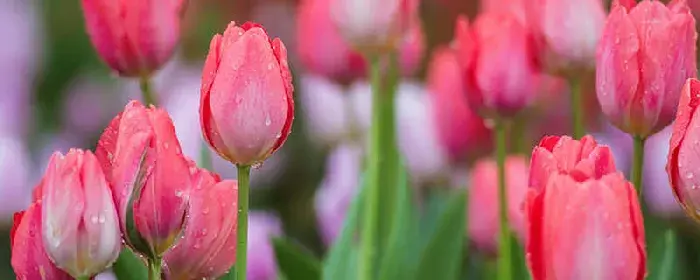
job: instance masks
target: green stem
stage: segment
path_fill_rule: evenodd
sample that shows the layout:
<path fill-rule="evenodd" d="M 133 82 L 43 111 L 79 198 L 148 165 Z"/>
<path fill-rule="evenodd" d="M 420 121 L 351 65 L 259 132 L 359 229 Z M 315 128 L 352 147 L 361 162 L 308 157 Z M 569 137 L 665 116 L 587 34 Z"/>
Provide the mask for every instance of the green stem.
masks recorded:
<path fill-rule="evenodd" d="M 147 105 L 151 104 L 152 105 L 157 106 L 157 100 L 153 92 L 150 81 L 149 77 L 145 76 L 140 78 L 140 88 L 141 90 L 144 103 Z"/>
<path fill-rule="evenodd" d="M 577 78 L 570 78 L 570 86 L 571 94 L 570 103 L 572 116 L 573 128 L 573 138 L 578 139 L 584 136 L 585 131 L 584 122 L 584 110 L 581 108 L 584 106 L 583 101 L 581 90 L 581 85 Z"/>
<path fill-rule="evenodd" d="M 149 270 L 149 280 L 159 280 L 161 279 L 161 275 L 162 259 L 158 258 L 154 258 L 156 259 L 149 259 L 149 266 L 148 264 Z"/>
<path fill-rule="evenodd" d="M 242 165 L 237 166 L 238 176 L 238 219 L 237 238 L 236 263 L 235 267 L 237 279 L 242 280 L 248 279 L 246 278 L 247 258 L 247 244 L 248 222 L 249 196 L 249 186 L 250 166 Z"/>
<path fill-rule="evenodd" d="M 644 152 L 645 138 L 638 136 L 634 136 L 634 145 L 633 164 L 631 172 L 631 179 L 636 189 L 638 196 L 641 197 L 642 193 L 642 172 L 643 168 Z"/>
<path fill-rule="evenodd" d="M 507 213 L 508 205 L 506 189 L 505 162 L 507 150 L 507 143 L 506 124 L 504 120 L 500 118 L 496 120 L 495 131 L 496 163 L 497 161 L 498 179 L 499 231 L 498 241 L 499 249 L 497 264 L 498 264 L 498 280 L 508 280 L 512 279 L 511 254 L 511 241 Z"/>
<path fill-rule="evenodd" d="M 74 278 L 77 280 L 88 280 L 91 278 L 88 276 L 82 276 L 84 277 L 80 277 Z"/>

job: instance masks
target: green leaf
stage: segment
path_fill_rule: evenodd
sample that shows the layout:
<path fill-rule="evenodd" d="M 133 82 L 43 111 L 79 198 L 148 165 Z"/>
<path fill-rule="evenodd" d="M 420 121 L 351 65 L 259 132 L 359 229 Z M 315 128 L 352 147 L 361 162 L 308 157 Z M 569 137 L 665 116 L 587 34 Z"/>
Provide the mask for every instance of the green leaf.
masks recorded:
<path fill-rule="evenodd" d="M 358 253 L 356 248 L 354 248 L 354 238 L 357 230 L 363 198 L 366 187 L 366 180 L 363 175 L 360 181 L 360 188 L 348 210 L 341 232 L 333 245 L 329 250 L 323 265 L 322 279 L 327 280 L 334 280 L 355 279 L 355 275 L 357 271 L 357 263 Z"/>
<path fill-rule="evenodd" d="M 157 257 L 151 246 L 148 243 L 141 235 L 135 225 L 134 210 L 134 204 L 137 199 L 140 199 L 141 193 L 145 185 L 145 181 L 147 176 L 147 168 L 143 165 L 146 159 L 148 146 L 146 146 L 140 157 L 139 165 L 132 187 L 133 188 L 128 200 L 125 220 L 126 230 L 124 238 L 127 244 L 132 248 L 140 253 L 145 254 L 148 258 L 153 259 Z"/>
<path fill-rule="evenodd" d="M 389 240 L 379 267 L 379 279 L 385 280 L 394 279 L 403 279 L 407 278 L 403 274 L 408 273 L 404 266 L 409 259 L 411 245 L 415 245 L 412 239 L 417 239 L 417 234 L 410 234 L 415 224 L 413 219 L 415 216 L 412 201 L 412 193 L 407 181 L 407 174 L 402 164 L 397 173 L 398 179 L 397 194 L 395 208 L 395 215 L 390 230 Z"/>
<path fill-rule="evenodd" d="M 513 271 L 513 277 L 516 279 L 531 279 L 531 278 L 526 262 L 524 249 L 513 231 L 510 235 L 511 241 L 511 260 Z"/>
<path fill-rule="evenodd" d="M 450 198 L 445 210 L 440 216 L 437 222 L 437 226 L 421 255 L 421 259 L 414 279 L 448 280 L 457 279 L 460 272 L 460 265 L 462 261 L 464 247 L 466 222 L 466 194 L 463 190 L 458 194 Z"/>
<path fill-rule="evenodd" d="M 321 275 L 321 266 L 319 261 L 308 251 L 296 244 L 280 238 L 273 238 L 272 242 L 278 266 L 281 272 L 287 280 L 319 280 Z"/>
<path fill-rule="evenodd" d="M 651 266 L 648 279 L 657 280 L 664 280 L 679 279 L 677 273 L 678 269 L 676 269 L 677 257 L 676 235 L 673 229 L 667 229 L 664 234 L 662 239 L 660 239 L 650 251 L 650 258 Z"/>
<path fill-rule="evenodd" d="M 144 262 L 128 248 L 124 248 L 121 252 L 118 259 L 113 265 L 112 269 L 118 280 L 142 280 L 148 278 L 148 272 Z"/>

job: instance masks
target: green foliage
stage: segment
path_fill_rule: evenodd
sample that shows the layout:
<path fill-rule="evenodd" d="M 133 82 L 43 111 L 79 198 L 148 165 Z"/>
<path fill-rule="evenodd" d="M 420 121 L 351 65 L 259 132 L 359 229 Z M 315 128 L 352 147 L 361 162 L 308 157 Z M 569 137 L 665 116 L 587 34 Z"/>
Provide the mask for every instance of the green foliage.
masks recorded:
<path fill-rule="evenodd" d="M 272 241 L 277 262 L 280 272 L 284 275 L 286 279 L 294 280 L 294 279 L 317 280 L 321 280 L 321 263 L 313 255 L 302 247 L 286 239 L 278 238 L 273 238 Z"/>

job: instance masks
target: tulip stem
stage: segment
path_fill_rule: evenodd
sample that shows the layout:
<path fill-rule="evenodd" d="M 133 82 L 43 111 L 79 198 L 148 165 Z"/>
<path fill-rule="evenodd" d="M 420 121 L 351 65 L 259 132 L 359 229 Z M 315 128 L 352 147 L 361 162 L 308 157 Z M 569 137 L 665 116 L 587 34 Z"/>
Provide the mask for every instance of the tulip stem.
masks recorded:
<path fill-rule="evenodd" d="M 508 204 L 506 191 L 505 161 L 507 150 L 507 135 L 506 130 L 507 126 L 504 119 L 498 118 L 495 123 L 495 141 L 498 183 L 499 227 L 498 243 L 499 247 L 498 258 L 497 262 L 498 268 L 498 280 L 508 280 L 512 279 L 511 258 L 511 241 L 507 215 Z"/>
<path fill-rule="evenodd" d="M 142 94 L 143 100 L 146 105 L 152 105 L 157 106 L 157 100 L 152 89 L 151 84 L 149 77 L 145 76 L 140 78 L 140 87 Z"/>
<path fill-rule="evenodd" d="M 581 84 L 577 78 L 570 78 L 570 87 L 571 95 L 570 102 L 573 126 L 573 138 L 580 139 L 585 134 L 584 127 L 584 113 L 582 108 L 584 104 L 581 91 Z"/>
<path fill-rule="evenodd" d="M 161 275 L 162 259 L 157 257 L 153 259 L 149 259 L 149 280 L 159 280 L 161 279 Z"/>
<path fill-rule="evenodd" d="M 631 172 L 631 179 L 636 189 L 638 197 L 641 197 L 642 193 L 642 173 L 644 157 L 644 147 L 646 139 L 639 136 L 634 136 L 634 147 L 633 164 Z"/>
<path fill-rule="evenodd" d="M 249 198 L 249 186 L 250 166 L 246 165 L 238 165 L 237 167 L 238 177 L 237 175 L 238 183 L 238 221 L 237 236 L 236 259 L 235 272 L 236 270 L 236 279 L 241 280 L 246 280 L 247 256 L 247 244 L 248 222 Z"/>

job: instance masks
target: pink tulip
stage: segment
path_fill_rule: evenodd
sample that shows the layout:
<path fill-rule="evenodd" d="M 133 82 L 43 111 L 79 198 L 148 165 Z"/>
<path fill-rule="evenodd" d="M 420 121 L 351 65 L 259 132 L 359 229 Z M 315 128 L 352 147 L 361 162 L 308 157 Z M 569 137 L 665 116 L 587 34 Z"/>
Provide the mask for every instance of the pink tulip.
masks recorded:
<path fill-rule="evenodd" d="M 644 0 L 629 10 L 621 5 L 614 5 L 604 29 L 603 35 L 597 50 L 597 60 L 596 83 L 598 100 L 604 113 L 611 122 L 625 132 L 645 138 L 671 123 L 676 113 L 680 91 L 686 79 L 696 76 L 696 38 L 695 21 L 684 1 L 675 1 L 666 6 L 659 1 Z"/>
<path fill-rule="evenodd" d="M 682 90 L 678 107 L 678 114 L 673 125 L 670 146 L 666 168 L 670 181 L 671 187 L 675 196 L 682 207 L 688 215 L 696 220 L 700 221 L 700 188 L 700 175 L 697 168 L 698 157 L 697 150 L 700 143 L 700 135 L 697 129 L 700 128 L 700 118 L 697 114 L 697 109 L 700 102 L 700 82 L 696 79 L 688 79 Z"/>
<path fill-rule="evenodd" d="M 12 252 L 11 260 L 11 264 L 18 280 L 69 280 L 73 279 L 70 275 L 58 268 L 51 260 L 46 252 L 43 242 L 42 235 L 42 213 L 41 200 L 31 204 L 25 211 L 19 212 L 14 214 L 13 225 L 10 234 L 10 244 Z"/>
<path fill-rule="evenodd" d="M 294 112 L 292 77 L 288 66 L 285 45 L 278 39 L 271 40 L 261 26 L 253 23 L 247 23 L 239 27 L 232 21 L 227 28 L 223 36 L 218 34 L 213 37 L 203 72 L 200 108 L 200 116 L 202 131 L 205 139 L 221 157 L 237 165 L 250 165 L 262 162 L 279 148 L 283 144 L 291 130 Z"/>
<path fill-rule="evenodd" d="M 198 168 L 193 177 L 195 187 L 190 196 L 189 218 L 185 227 L 183 236 L 173 248 L 166 253 L 164 259 L 166 264 L 168 279 L 178 280 L 199 279 L 215 279 L 225 274 L 234 263 L 236 254 L 237 202 L 237 182 L 232 180 L 223 181 L 215 174 L 196 167 L 192 161 L 191 168 Z"/>
<path fill-rule="evenodd" d="M 43 210 L 42 215 L 42 234 L 47 253 L 56 264 L 75 278 L 91 277 L 106 269 L 117 259 L 121 250 L 121 235 L 118 219 L 111 192 L 97 158 L 89 151 L 71 149 L 66 155 L 56 152 L 52 157 L 43 180 L 42 197 Z"/>
<path fill-rule="evenodd" d="M 498 212 L 498 182 L 496 161 L 490 160 L 480 160 L 476 163 L 471 173 L 468 208 L 468 232 L 471 239 L 479 249 L 488 252 L 497 252 L 497 234 L 499 229 Z M 512 156 L 506 159 L 506 176 L 509 224 L 518 237 L 523 238 L 523 215 L 521 208 L 527 189 L 528 166 L 525 157 Z"/>
<path fill-rule="evenodd" d="M 149 76 L 169 60 L 179 39 L 181 17 L 184 11 L 185 1 L 181 0 L 170 0 L 166 1 L 158 0 L 82 0 L 86 28 L 91 41 L 103 61 L 120 74 L 128 77 Z"/>
<path fill-rule="evenodd" d="M 434 51 L 428 70 L 427 85 L 440 142 L 450 157 L 454 160 L 477 155 L 489 150 L 491 146 L 491 132 L 485 125 L 484 120 L 472 111 L 469 105 L 462 80 L 462 69 L 457 60 L 456 52 L 452 48 L 442 47 Z"/>
<path fill-rule="evenodd" d="M 537 54 L 532 35 L 526 26 L 511 13 L 485 13 L 480 15 L 471 28 L 466 18 L 462 17 L 457 19 L 456 36 L 458 58 L 465 71 L 466 93 L 470 104 L 479 114 L 491 116 L 495 115 L 506 116 L 512 116 L 532 103 L 536 99 L 537 79 L 539 71 Z"/>
<path fill-rule="evenodd" d="M 148 248 L 133 248 L 144 254 L 160 256 L 175 242 L 183 227 L 188 201 L 188 195 L 192 182 L 188 165 L 183 155 L 170 118 L 165 111 L 152 106 L 147 108 L 137 101 L 132 101 L 127 105 L 122 113 L 113 119 L 102 135 L 98 143 L 96 154 L 108 176 L 121 224 L 122 231 L 126 233 L 127 211 L 132 210 L 136 229 Z M 133 208 L 127 210 L 129 201 L 136 193 L 141 195 L 134 198 Z M 126 235 L 127 242 L 134 247 L 130 236 Z"/>

